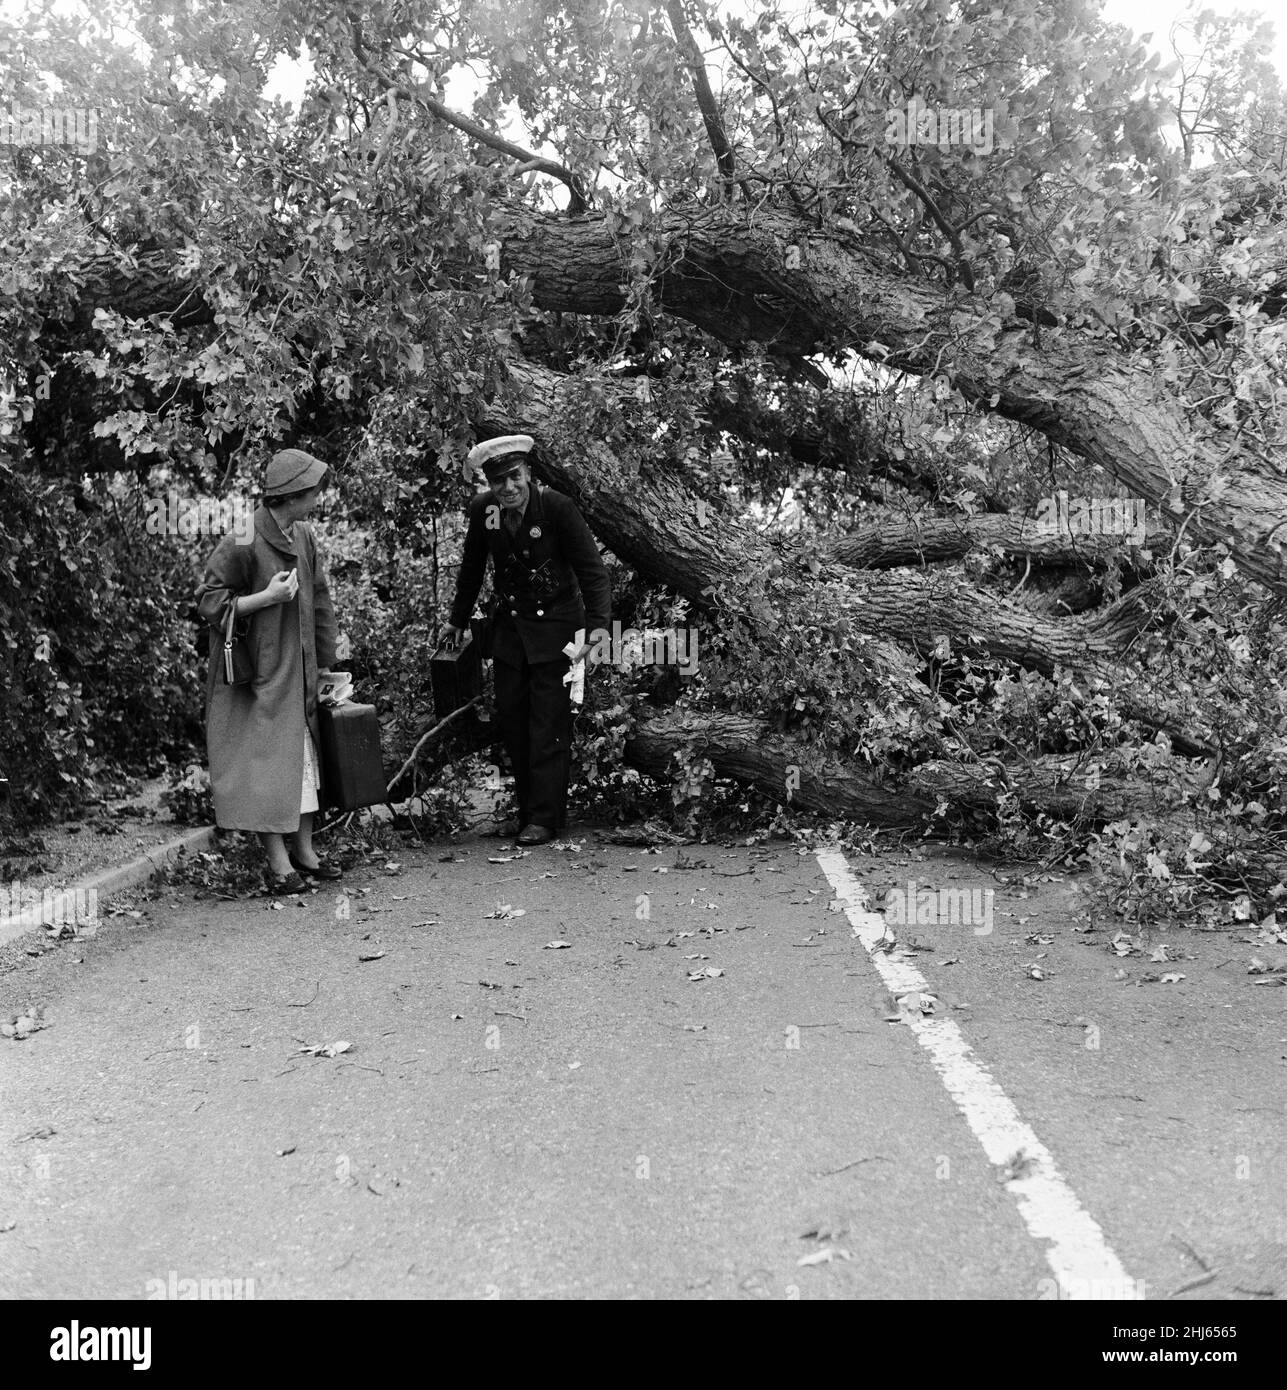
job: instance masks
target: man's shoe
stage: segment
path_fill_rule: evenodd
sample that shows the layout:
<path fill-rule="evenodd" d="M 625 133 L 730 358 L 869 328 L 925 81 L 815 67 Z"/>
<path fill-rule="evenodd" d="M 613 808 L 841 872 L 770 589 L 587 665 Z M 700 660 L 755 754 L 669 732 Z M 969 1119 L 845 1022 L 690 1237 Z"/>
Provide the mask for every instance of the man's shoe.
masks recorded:
<path fill-rule="evenodd" d="M 546 826 L 530 824 L 523 828 L 517 839 L 517 843 L 524 846 L 545 844 L 553 840 L 555 836 L 552 828 Z"/>
<path fill-rule="evenodd" d="M 506 839 L 513 839 L 519 834 L 522 824 L 518 819 L 497 823 L 491 833 L 494 837 Z"/>
<path fill-rule="evenodd" d="M 288 855 L 289 861 L 297 873 L 307 875 L 319 880 L 332 881 L 340 879 L 343 875 L 343 870 L 339 865 L 320 858 L 317 867 L 311 869 L 305 865 L 292 853 Z"/>

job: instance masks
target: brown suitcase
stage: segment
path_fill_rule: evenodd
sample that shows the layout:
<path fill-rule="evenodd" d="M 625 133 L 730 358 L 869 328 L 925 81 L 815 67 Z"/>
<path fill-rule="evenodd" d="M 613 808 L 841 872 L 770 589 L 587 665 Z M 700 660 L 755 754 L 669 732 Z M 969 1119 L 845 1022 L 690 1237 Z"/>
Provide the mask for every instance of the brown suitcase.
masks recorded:
<path fill-rule="evenodd" d="M 320 730 L 323 804 L 328 808 L 346 811 L 387 802 L 387 792 L 380 742 L 380 731 L 375 706 L 347 702 L 337 706 L 319 705 L 318 712 Z"/>

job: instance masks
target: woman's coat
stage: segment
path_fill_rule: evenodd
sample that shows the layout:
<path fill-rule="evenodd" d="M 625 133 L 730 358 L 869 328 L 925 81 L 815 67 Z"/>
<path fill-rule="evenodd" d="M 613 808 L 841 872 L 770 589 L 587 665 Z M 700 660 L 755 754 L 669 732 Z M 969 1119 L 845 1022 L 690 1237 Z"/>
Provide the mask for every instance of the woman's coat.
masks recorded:
<path fill-rule="evenodd" d="M 266 506 L 255 511 L 253 541 L 241 545 L 233 534 L 226 535 L 211 556 L 197 598 L 201 617 L 209 626 L 210 666 L 207 683 L 207 744 L 216 820 L 221 828 L 290 834 L 299 828 L 305 721 L 318 745 L 317 696 L 318 670 L 331 668 L 335 660 L 336 621 L 311 529 L 299 521 L 284 534 Z M 245 634 L 255 673 L 250 685 L 230 686 L 223 681 L 224 627 L 230 602 L 263 590 L 276 573 L 294 568 L 298 571 L 299 588 L 294 600 L 264 608 L 237 621 L 236 634 Z"/>

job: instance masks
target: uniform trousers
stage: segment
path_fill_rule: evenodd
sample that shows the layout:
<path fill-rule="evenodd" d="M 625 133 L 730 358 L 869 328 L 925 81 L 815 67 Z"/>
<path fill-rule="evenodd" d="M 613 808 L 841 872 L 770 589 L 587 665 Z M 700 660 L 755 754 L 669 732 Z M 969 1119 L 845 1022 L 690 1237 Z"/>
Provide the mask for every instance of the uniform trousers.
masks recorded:
<path fill-rule="evenodd" d="M 513 766 L 521 825 L 533 824 L 560 831 L 566 823 L 566 803 L 571 764 L 572 714 L 569 689 L 561 680 L 570 667 L 566 656 L 547 662 L 529 663 L 525 658 L 516 665 L 497 655 L 493 666 L 496 722 Z"/>

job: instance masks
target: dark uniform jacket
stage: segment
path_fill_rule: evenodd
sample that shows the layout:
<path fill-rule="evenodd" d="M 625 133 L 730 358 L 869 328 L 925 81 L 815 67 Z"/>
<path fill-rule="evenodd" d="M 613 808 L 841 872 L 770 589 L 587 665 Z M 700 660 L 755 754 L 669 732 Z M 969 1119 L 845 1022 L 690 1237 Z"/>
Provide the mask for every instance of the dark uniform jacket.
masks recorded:
<path fill-rule="evenodd" d="M 493 490 L 477 494 L 469 505 L 469 520 L 450 623 L 466 629 L 483 581 L 488 555 L 493 559 L 496 597 L 493 609 L 493 658 L 514 665 L 558 660 L 578 629 L 584 627 L 587 635 L 610 624 L 611 592 L 607 573 L 592 534 L 574 503 L 560 493 L 543 489 L 533 480 L 522 521 L 512 542 L 504 522 L 504 509 Z"/>

